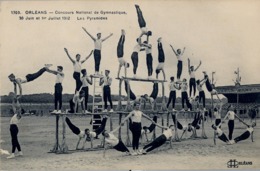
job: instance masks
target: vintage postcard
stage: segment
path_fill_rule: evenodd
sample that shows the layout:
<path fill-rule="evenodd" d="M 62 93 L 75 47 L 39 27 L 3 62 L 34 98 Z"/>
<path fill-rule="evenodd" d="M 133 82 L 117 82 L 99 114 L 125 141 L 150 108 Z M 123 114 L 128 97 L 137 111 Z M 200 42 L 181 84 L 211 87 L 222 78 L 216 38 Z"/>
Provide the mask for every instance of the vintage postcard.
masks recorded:
<path fill-rule="evenodd" d="M 258 74 L 260 63 L 260 11 L 260 1 L 232 0 L 221 1 L 213 0 L 175 0 L 133 1 L 105 0 L 93 1 L 89 0 L 71 1 L 9 1 L 0 1 L 0 93 L 1 97 L 0 128 L 0 170 L 177 170 L 218 169 L 222 170 L 239 169 L 260 169 L 260 132 L 259 128 L 260 90 L 260 78 Z"/>

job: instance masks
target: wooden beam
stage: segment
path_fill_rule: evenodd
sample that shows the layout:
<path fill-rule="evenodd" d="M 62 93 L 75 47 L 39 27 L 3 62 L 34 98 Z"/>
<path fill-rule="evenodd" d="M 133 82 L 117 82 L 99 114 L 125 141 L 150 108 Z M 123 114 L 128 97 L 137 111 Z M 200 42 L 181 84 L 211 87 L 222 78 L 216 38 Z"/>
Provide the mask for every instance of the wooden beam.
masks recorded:
<path fill-rule="evenodd" d="M 142 78 L 138 78 L 126 77 L 120 77 L 122 78 L 117 78 L 115 79 L 122 80 L 128 80 L 135 81 L 150 82 L 168 82 L 165 80 L 151 79 Z"/>

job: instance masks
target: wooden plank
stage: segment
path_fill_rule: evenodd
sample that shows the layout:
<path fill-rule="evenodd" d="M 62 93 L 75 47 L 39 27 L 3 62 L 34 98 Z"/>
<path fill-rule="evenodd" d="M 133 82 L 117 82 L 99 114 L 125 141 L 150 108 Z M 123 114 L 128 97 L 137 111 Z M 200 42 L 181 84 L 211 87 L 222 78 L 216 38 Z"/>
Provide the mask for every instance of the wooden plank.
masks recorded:
<path fill-rule="evenodd" d="M 60 115 L 58 116 L 62 115 L 66 115 L 71 116 L 69 115 L 74 116 L 81 116 L 92 115 L 90 116 L 95 115 L 106 115 L 117 114 L 121 114 L 119 113 L 123 114 L 127 114 L 130 112 L 124 111 L 116 111 L 112 112 L 103 112 L 99 113 L 101 112 L 97 113 L 51 113 L 51 115 L 57 115 L 55 116 Z"/>
<path fill-rule="evenodd" d="M 127 80 L 136 81 L 151 82 L 168 82 L 165 80 L 151 79 L 143 78 L 139 78 L 125 77 L 120 77 L 122 78 L 117 78 L 115 79 L 122 80 Z"/>

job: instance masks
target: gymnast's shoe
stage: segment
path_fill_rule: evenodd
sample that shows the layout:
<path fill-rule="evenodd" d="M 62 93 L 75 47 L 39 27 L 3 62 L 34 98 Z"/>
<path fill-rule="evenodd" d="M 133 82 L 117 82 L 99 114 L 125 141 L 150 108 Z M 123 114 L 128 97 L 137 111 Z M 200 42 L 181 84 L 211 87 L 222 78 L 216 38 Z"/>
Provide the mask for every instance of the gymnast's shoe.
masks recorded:
<path fill-rule="evenodd" d="M 142 150 L 137 150 L 137 154 L 139 155 L 143 154 L 143 150 L 141 149 Z"/>
<path fill-rule="evenodd" d="M 105 113 L 108 112 L 107 109 L 105 109 L 101 112 Z"/>
<path fill-rule="evenodd" d="M 13 152 L 11 155 L 6 158 L 9 159 L 15 158 L 15 156 Z"/>
<path fill-rule="evenodd" d="M 21 152 L 20 150 L 16 156 L 23 156 L 22 150 Z"/>
<path fill-rule="evenodd" d="M 48 68 L 52 66 L 52 64 L 45 64 L 45 67 Z"/>
<path fill-rule="evenodd" d="M 183 112 L 185 112 L 185 109 L 180 110 Z"/>
<path fill-rule="evenodd" d="M 130 154 L 133 156 L 135 156 L 139 154 L 135 151 L 134 151 Z"/>
<path fill-rule="evenodd" d="M 109 111 L 111 113 L 115 111 L 112 109 Z"/>
<path fill-rule="evenodd" d="M 59 110 L 55 113 L 60 114 L 61 114 L 61 110 Z"/>
<path fill-rule="evenodd" d="M 57 113 L 57 110 L 54 110 L 50 113 Z"/>
<path fill-rule="evenodd" d="M 176 111 L 173 107 L 172 111 L 174 112 L 178 111 L 177 110 Z"/>

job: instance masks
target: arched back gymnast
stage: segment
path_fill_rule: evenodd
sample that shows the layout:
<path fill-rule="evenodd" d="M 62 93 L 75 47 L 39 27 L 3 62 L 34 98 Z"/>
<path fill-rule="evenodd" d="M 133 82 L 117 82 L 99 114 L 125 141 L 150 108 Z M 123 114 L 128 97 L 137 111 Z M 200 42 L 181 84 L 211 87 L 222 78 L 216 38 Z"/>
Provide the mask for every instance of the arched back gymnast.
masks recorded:
<path fill-rule="evenodd" d="M 141 137 L 143 137 L 143 135 L 145 135 L 147 142 L 148 140 L 147 134 L 152 133 L 154 130 L 156 126 L 157 120 L 158 116 L 156 115 L 154 115 L 153 118 L 154 123 L 153 121 L 148 128 L 148 126 L 143 126 L 141 133 Z"/>
<path fill-rule="evenodd" d="M 256 125 L 256 124 L 254 121 L 251 126 L 249 125 L 247 125 L 247 128 L 245 132 L 239 136 L 230 141 L 231 144 L 234 144 L 247 139 L 251 136 L 252 142 L 253 140 L 253 134 L 254 128 Z"/>
<path fill-rule="evenodd" d="M 68 117 L 65 118 L 65 120 L 67 124 L 71 130 L 74 134 L 78 135 L 79 139 L 76 146 L 76 149 L 80 149 L 78 147 L 80 142 L 83 137 L 85 140 L 81 149 L 84 149 L 86 141 L 91 140 L 95 137 L 97 136 L 104 131 L 106 125 L 107 117 L 106 115 L 105 115 L 102 120 L 101 124 L 94 132 L 90 131 L 87 127 L 84 131 L 82 131 L 76 126 L 72 123 Z"/>
<path fill-rule="evenodd" d="M 120 126 L 118 126 L 118 127 L 113 130 L 114 131 L 108 132 L 105 130 L 102 134 L 105 138 L 105 142 L 113 146 L 113 148 L 117 150 L 117 151 L 124 152 L 128 155 L 130 154 L 130 151 L 129 150 L 122 141 L 117 138 L 114 134 L 115 132 L 119 130 Z"/>
<path fill-rule="evenodd" d="M 172 137 L 173 133 L 172 133 L 174 129 L 174 126 L 172 125 L 171 124 L 168 129 L 168 127 L 165 127 L 158 125 L 157 126 L 164 129 L 163 133 L 152 142 L 148 144 L 145 146 L 144 147 L 142 151 L 142 154 L 146 154 L 146 153 L 151 151 L 161 146 L 171 137 Z"/>

